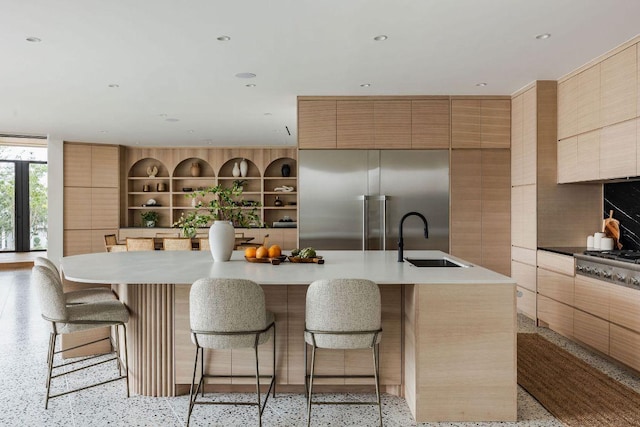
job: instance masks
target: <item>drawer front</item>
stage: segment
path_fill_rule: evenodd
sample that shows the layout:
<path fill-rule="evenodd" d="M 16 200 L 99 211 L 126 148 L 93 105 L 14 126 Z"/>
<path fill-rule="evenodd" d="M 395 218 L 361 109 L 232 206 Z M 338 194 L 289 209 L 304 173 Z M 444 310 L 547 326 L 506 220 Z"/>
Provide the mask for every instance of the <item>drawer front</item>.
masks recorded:
<path fill-rule="evenodd" d="M 536 251 L 532 249 L 528 249 L 520 247 L 512 246 L 512 260 L 531 265 L 536 266 Z"/>
<path fill-rule="evenodd" d="M 579 310 L 574 310 L 574 334 L 575 338 L 603 353 L 609 354 L 609 322 L 586 313 Z"/>
<path fill-rule="evenodd" d="M 573 319 L 574 309 L 569 306 L 538 294 L 537 305 L 537 315 L 539 320 L 548 324 L 549 328 L 569 338 L 573 337 Z"/>
<path fill-rule="evenodd" d="M 525 288 L 531 291 L 536 292 L 536 269 L 534 266 L 526 264 L 516 261 L 511 261 L 511 276 L 516 282 L 518 286 Z"/>
<path fill-rule="evenodd" d="M 537 289 L 540 294 L 572 306 L 574 305 L 574 278 L 541 268 L 537 268 Z"/>
<path fill-rule="evenodd" d="M 640 334 L 634 332 L 613 324 L 610 325 L 610 355 L 614 358 L 631 367 L 636 370 L 640 370 Z"/>
<path fill-rule="evenodd" d="M 605 282 L 577 275 L 575 278 L 574 297 L 575 307 L 588 313 L 601 318 L 605 320 L 609 320 L 609 288 L 616 285 L 610 285 Z"/>
<path fill-rule="evenodd" d="M 575 261 L 573 257 L 554 253 L 547 251 L 539 250 L 537 253 L 537 266 L 542 268 L 572 277 L 575 275 Z"/>
<path fill-rule="evenodd" d="M 611 286 L 609 295 L 610 297 L 610 321 L 617 324 L 628 328 L 636 332 L 640 332 L 640 291 L 622 286 Z"/>
<path fill-rule="evenodd" d="M 518 286 L 517 289 L 517 310 L 531 319 L 536 320 L 536 293 L 522 287 Z"/>

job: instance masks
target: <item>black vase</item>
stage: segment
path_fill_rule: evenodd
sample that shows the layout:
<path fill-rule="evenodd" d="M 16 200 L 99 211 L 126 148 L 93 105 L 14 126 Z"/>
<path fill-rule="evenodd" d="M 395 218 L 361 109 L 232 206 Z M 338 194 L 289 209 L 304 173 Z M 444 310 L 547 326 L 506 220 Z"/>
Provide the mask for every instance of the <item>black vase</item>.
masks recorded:
<path fill-rule="evenodd" d="M 283 164 L 282 168 L 281 169 L 281 173 L 283 177 L 289 177 L 291 172 L 290 166 L 287 164 Z"/>

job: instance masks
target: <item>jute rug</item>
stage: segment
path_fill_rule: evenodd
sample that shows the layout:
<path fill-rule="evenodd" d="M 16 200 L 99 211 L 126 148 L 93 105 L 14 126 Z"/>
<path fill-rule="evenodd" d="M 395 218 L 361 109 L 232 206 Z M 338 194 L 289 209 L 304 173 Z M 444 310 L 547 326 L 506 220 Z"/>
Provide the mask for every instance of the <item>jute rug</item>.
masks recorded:
<path fill-rule="evenodd" d="M 517 341 L 517 360 L 518 384 L 541 403 L 553 415 L 568 426 L 640 426 L 640 394 L 604 374 L 573 355 L 537 334 L 529 334 L 519 333 Z"/>

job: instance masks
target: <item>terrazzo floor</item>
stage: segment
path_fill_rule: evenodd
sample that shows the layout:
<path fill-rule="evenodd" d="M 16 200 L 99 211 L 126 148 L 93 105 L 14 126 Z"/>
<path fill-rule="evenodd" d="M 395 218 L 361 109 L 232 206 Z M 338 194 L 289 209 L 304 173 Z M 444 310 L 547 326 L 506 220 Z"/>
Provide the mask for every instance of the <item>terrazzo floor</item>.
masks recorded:
<path fill-rule="evenodd" d="M 44 410 L 44 403 L 48 325 L 41 319 L 36 294 L 29 284 L 30 270 L 0 271 L 0 426 L 181 426 L 185 425 L 189 396 L 166 398 L 135 396 L 126 399 L 124 382 L 120 381 L 58 398 L 49 402 L 49 410 Z M 518 422 L 511 423 L 415 423 L 403 398 L 383 394 L 383 418 L 386 426 L 563 426 L 560 422 L 547 412 L 535 399 L 519 388 L 518 393 Z M 536 327 L 531 320 L 519 315 L 518 324 L 520 332 L 535 332 L 540 334 L 639 392 L 640 379 L 636 376 L 548 330 Z M 376 407 L 364 406 L 314 406 L 312 426 L 376 426 L 378 421 Z M 263 426 L 306 426 L 305 401 L 303 394 L 283 394 L 269 400 L 263 416 Z M 190 426 L 242 426 L 257 425 L 256 408 L 224 406 L 220 407 L 200 406 L 194 410 Z M 115 372 L 115 362 L 110 362 L 87 375 L 68 376 L 58 382 L 58 390 L 76 386 L 88 378 L 106 377 L 110 372 Z M 251 394 L 227 394 L 218 397 L 227 400 L 252 399 Z M 349 399 L 371 400 L 371 395 L 350 394 Z M 343 395 L 321 395 L 326 399 L 344 399 Z"/>

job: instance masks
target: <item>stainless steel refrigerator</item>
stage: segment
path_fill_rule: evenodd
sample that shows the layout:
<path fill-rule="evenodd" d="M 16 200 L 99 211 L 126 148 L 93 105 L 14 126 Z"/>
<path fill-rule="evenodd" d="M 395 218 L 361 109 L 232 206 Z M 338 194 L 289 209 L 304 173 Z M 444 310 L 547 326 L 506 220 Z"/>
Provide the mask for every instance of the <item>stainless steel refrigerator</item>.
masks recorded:
<path fill-rule="evenodd" d="M 299 155 L 299 216 L 298 220 L 300 247 L 314 247 L 318 249 L 385 250 L 397 250 L 399 221 L 406 212 L 416 211 L 424 215 L 428 221 L 430 238 L 424 239 L 424 225 L 418 217 L 413 216 L 406 219 L 403 227 L 404 235 L 404 249 L 435 249 L 449 252 L 449 150 L 300 150 Z"/>

